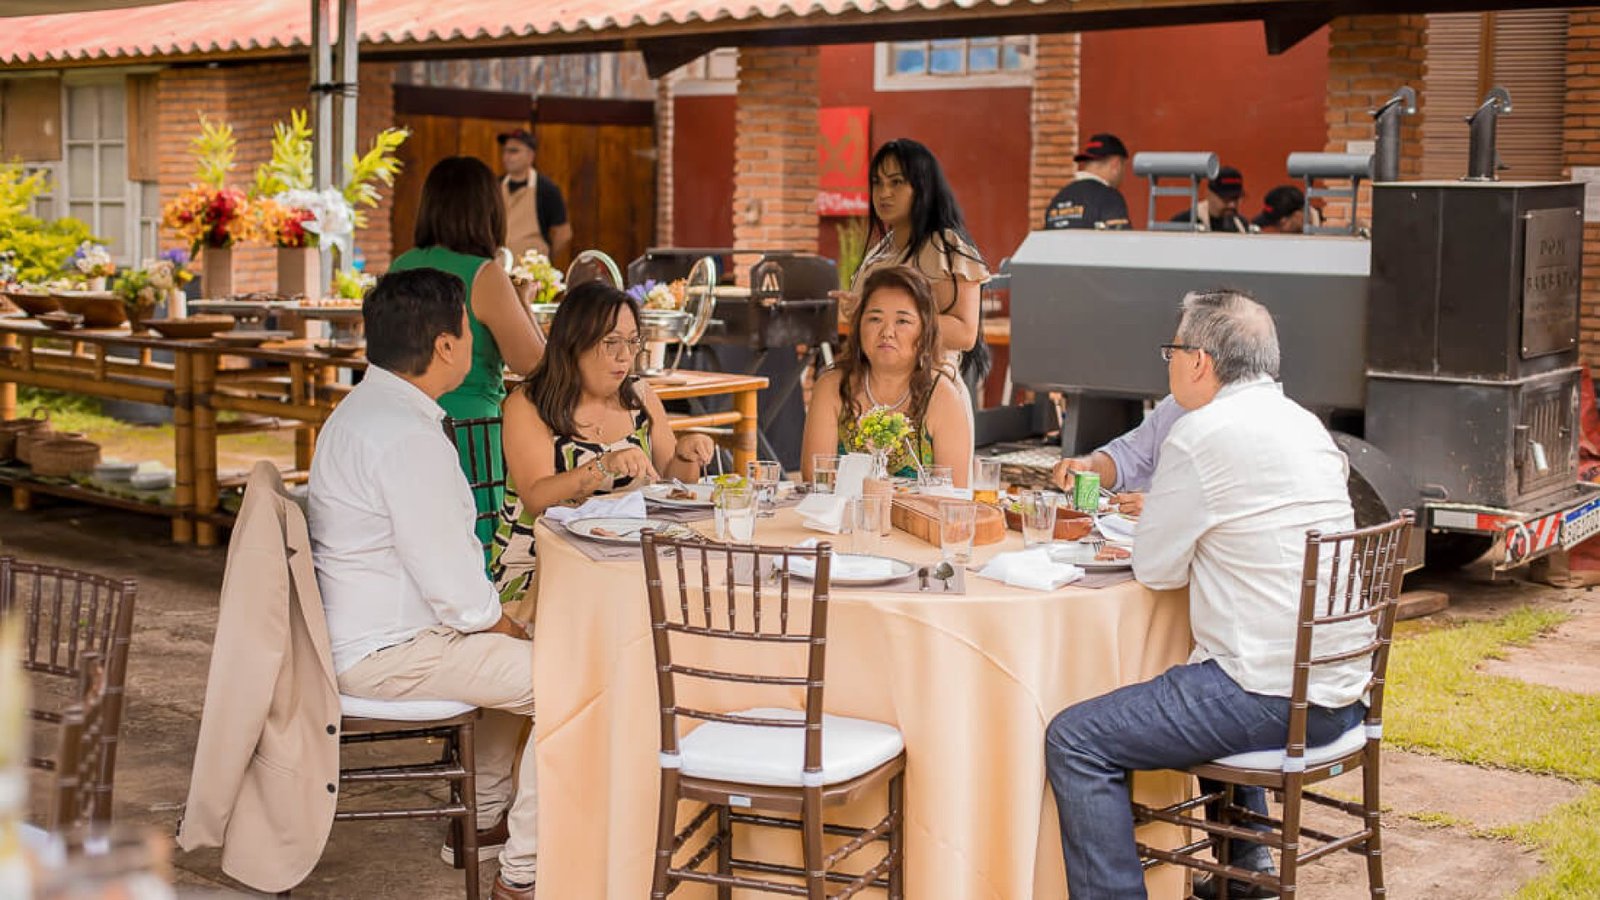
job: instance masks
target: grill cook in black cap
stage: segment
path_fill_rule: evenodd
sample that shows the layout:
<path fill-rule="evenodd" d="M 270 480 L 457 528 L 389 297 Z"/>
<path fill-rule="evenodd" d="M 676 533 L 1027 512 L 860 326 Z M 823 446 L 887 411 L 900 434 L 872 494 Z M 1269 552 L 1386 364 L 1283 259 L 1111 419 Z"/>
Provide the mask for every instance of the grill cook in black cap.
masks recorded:
<path fill-rule="evenodd" d="M 1238 202 L 1244 194 L 1244 184 L 1242 175 L 1238 169 L 1230 166 L 1220 168 L 1216 177 L 1207 182 L 1208 192 L 1205 199 L 1206 231 L 1248 233 L 1250 229 L 1249 224 L 1238 212 Z M 1193 222 L 1192 210 L 1184 210 L 1172 217 L 1172 222 Z"/>
<path fill-rule="evenodd" d="M 497 137 L 497 143 L 502 147 L 510 140 L 516 140 L 521 142 L 531 149 L 537 150 L 537 141 L 534 135 L 526 129 L 520 128 L 501 133 Z"/>
<path fill-rule="evenodd" d="M 1123 142 L 1113 134 L 1099 133 L 1092 136 L 1074 158 L 1080 167 L 1073 181 L 1058 192 L 1047 207 L 1044 225 L 1046 229 L 1080 228 L 1084 229 L 1121 230 L 1131 227 L 1125 200 L 1118 189 L 1126 169 L 1129 154 Z"/>

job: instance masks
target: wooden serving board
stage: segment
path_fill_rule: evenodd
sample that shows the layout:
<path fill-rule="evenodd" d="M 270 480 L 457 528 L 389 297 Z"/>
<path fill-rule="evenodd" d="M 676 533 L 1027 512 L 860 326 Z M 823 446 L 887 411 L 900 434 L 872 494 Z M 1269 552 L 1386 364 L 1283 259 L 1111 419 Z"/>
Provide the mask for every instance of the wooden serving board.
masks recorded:
<path fill-rule="evenodd" d="M 918 495 L 897 495 L 892 500 L 891 522 L 894 527 L 934 546 L 941 546 L 940 531 L 940 507 L 942 503 L 970 502 Z M 1006 535 L 1005 519 L 999 510 L 988 505 L 972 503 L 977 508 L 974 545 L 984 545 L 1002 542 Z"/>

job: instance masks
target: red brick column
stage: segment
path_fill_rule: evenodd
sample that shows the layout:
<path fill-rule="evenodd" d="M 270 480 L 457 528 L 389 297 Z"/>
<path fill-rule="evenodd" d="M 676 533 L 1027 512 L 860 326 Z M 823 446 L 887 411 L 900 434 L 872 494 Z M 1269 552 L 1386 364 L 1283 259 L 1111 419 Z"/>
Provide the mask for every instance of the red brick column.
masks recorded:
<path fill-rule="evenodd" d="M 1563 160 L 1568 172 L 1574 167 L 1600 167 L 1600 7 L 1570 11 L 1568 21 L 1567 76 L 1563 146 Z M 1580 359 L 1591 366 L 1600 365 L 1600 221 L 1586 220 L 1584 227 L 1583 275 L 1580 305 Z"/>
<path fill-rule="evenodd" d="M 736 115 L 733 226 L 735 247 L 817 252 L 819 219 L 815 205 L 819 182 L 817 147 L 818 81 L 818 52 L 816 47 L 741 48 L 739 52 Z M 745 281 L 755 256 L 741 256 L 734 259 L 739 279 Z"/>
<path fill-rule="evenodd" d="M 656 209 L 655 244 L 659 246 L 672 246 L 674 242 L 674 155 L 675 95 L 672 78 L 664 77 L 658 80 L 655 108 L 656 116 Z"/>
<path fill-rule="evenodd" d="M 1079 146 L 1079 103 L 1080 35 L 1076 33 L 1056 33 L 1037 36 L 1034 83 L 1032 96 L 1029 207 L 1029 228 L 1040 228 L 1047 205 L 1059 189 L 1070 181 L 1077 168 L 1072 159 Z"/>
<path fill-rule="evenodd" d="M 1420 178 L 1422 158 L 1423 79 L 1426 59 L 1427 19 L 1425 15 L 1376 15 L 1336 18 L 1331 25 L 1326 115 L 1328 127 L 1327 151 L 1347 152 L 1352 142 L 1372 142 L 1375 136 L 1371 113 L 1398 88 L 1408 84 L 1418 92 L 1419 114 L 1405 118 L 1402 130 L 1401 178 Z M 1325 211 L 1327 225 L 1349 221 L 1348 204 L 1330 201 Z M 1369 221 L 1370 191 L 1362 188 L 1360 219 Z"/>

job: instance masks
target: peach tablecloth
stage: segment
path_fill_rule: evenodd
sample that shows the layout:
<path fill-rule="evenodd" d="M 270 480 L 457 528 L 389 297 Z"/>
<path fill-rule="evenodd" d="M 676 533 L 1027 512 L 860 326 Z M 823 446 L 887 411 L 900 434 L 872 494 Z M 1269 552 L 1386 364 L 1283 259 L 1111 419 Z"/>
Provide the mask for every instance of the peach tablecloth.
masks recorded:
<path fill-rule="evenodd" d="M 908 898 L 1024 900 L 1066 897 L 1055 807 L 1043 769 L 1043 732 L 1054 713 L 1074 702 L 1154 676 L 1187 658 L 1191 641 L 1185 592 L 1155 592 L 1133 582 L 1097 590 L 1066 588 L 1049 594 L 1012 588 L 968 574 L 966 595 L 877 592 L 836 587 L 831 590 L 825 706 L 830 713 L 881 720 L 900 727 L 908 747 L 906 881 Z M 541 897 L 634 900 L 649 895 L 658 784 L 658 705 L 642 562 L 593 562 L 542 523 L 539 529 L 539 598 L 535 631 L 535 725 L 540 793 L 539 890 Z M 1148 801 L 1172 802 L 1184 797 L 1189 782 L 1172 772 L 1137 775 L 1135 792 Z M 792 509 L 759 523 L 755 539 L 764 544 L 791 544 L 817 534 L 802 529 Z M 880 551 L 919 564 L 937 561 L 939 550 L 895 531 Z M 798 834 L 780 833 L 736 844 L 736 855 L 776 852 L 798 858 Z M 1152 898 L 1177 898 L 1182 892 L 1182 873 L 1163 867 L 1148 876 Z M 845 820 L 862 823 L 882 815 L 882 794 L 843 811 Z M 1005 543 L 978 548 L 976 564 L 1002 550 L 1021 548 L 1014 533 Z M 683 885 L 673 897 L 715 896 L 702 885 Z M 745 697 L 722 700 L 724 709 L 750 705 Z M 1145 837 L 1175 847 L 1175 834 Z"/>

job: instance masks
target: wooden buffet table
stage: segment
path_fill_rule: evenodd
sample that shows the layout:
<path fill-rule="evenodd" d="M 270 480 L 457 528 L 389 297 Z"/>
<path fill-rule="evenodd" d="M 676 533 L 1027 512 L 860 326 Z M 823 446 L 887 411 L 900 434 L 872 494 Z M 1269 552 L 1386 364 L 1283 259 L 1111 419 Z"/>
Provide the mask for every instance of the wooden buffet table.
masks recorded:
<path fill-rule="evenodd" d="M 16 478 L 0 479 L 12 486 L 14 507 L 26 509 L 34 491 L 172 517 L 173 542 L 214 546 L 218 539 L 218 527 L 232 522 L 219 506 L 223 488 L 241 486 L 244 479 L 220 479 L 217 466 L 218 439 L 224 434 L 292 428 L 296 431 L 294 477 L 303 478 L 309 469 L 318 429 L 350 387 L 339 383 L 338 370 L 364 370 L 367 361 L 359 356 L 333 356 L 317 350 L 306 340 L 248 349 L 211 340 L 167 340 L 154 335 L 137 337 L 122 329 L 55 332 L 30 319 L 0 318 L 0 418 L 15 418 L 17 384 L 108 399 L 142 402 L 172 408 L 174 424 L 174 503 L 167 507 L 127 500 L 81 487 Z M 725 395 L 733 397 L 732 411 L 671 418 L 673 430 L 731 426 L 731 449 L 737 471 L 756 458 L 758 392 L 768 385 L 760 376 L 682 371 L 649 380 L 662 400 Z M 172 363 L 153 361 L 157 350 L 172 353 Z M 218 421 L 223 412 L 240 414 L 235 420 Z M 116 357 L 111 350 L 131 351 L 132 356 Z"/>

